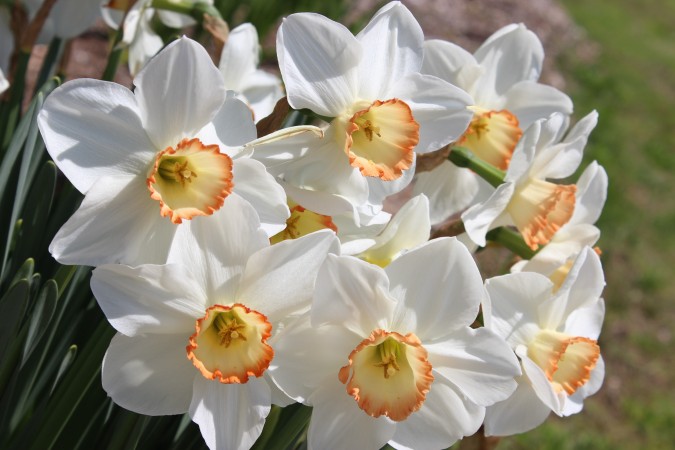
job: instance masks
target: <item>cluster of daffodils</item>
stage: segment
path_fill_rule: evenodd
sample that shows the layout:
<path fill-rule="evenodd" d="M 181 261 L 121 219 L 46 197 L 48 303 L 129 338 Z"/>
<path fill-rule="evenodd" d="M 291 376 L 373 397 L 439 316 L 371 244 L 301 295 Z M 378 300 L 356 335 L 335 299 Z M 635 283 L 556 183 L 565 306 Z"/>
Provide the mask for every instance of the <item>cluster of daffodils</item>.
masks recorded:
<path fill-rule="evenodd" d="M 150 1 L 141 0 L 120 20 L 135 76 L 133 91 L 114 83 L 87 79 L 69 81 L 49 95 L 39 116 L 39 126 L 51 158 L 85 199 L 56 235 L 49 250 L 60 263 L 95 266 L 90 286 L 109 322 L 117 331 L 102 362 L 102 386 L 118 406 L 147 415 L 190 414 L 211 449 L 249 449 L 259 437 L 272 406 L 300 402 L 313 408 L 306 441 L 312 449 L 377 449 L 388 443 L 395 448 L 442 449 L 483 428 L 486 435 L 504 436 L 524 432 L 541 424 L 551 412 L 561 416 L 577 413 L 602 384 L 604 368 L 597 340 L 603 320 L 603 272 L 595 244 L 600 234 L 594 225 L 606 200 L 607 176 L 597 162 L 589 165 L 575 184 L 561 184 L 576 172 L 597 117 L 594 111 L 567 131 L 573 104 L 565 94 L 538 82 L 544 52 L 536 36 L 520 24 L 498 30 L 473 55 L 449 42 L 426 40 L 411 12 L 398 1 L 385 4 L 358 35 L 319 14 L 298 13 L 284 19 L 276 35 L 280 78 L 258 69 L 258 35 L 249 23 L 233 29 L 216 66 L 202 45 L 183 36 L 165 47 L 147 24 L 155 12 Z M 472 255 L 498 227 L 516 232 L 529 253 L 508 274 L 484 280 Z M 278 128 L 260 136 L 256 128 L 284 95 L 292 111 Z M 419 157 L 449 147 L 450 158 L 431 170 L 415 172 Z M 457 237 L 429 239 L 432 231 L 453 217 L 463 225 Z M 405 192 L 410 198 L 395 215 L 384 210 L 385 198 Z M 173 26 L 184 26 L 190 19 L 172 13 L 159 16 Z M 457 155 L 463 155 L 469 166 L 456 167 Z"/>

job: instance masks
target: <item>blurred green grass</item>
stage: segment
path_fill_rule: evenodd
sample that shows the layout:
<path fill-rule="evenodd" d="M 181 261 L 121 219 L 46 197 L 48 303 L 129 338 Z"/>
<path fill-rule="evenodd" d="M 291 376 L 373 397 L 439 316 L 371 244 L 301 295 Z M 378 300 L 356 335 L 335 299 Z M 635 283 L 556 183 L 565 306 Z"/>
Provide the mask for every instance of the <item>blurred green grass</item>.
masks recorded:
<path fill-rule="evenodd" d="M 598 225 L 602 231 L 600 244 L 607 283 L 604 295 L 607 306 L 606 320 L 600 342 L 607 365 L 605 383 L 598 395 L 587 399 L 582 413 L 565 419 L 550 418 L 542 427 L 523 435 L 504 439 L 499 446 L 500 450 L 535 448 L 558 449 L 600 449 L 671 448 L 675 440 L 675 388 L 673 338 L 675 331 L 675 269 L 675 105 L 675 0 L 605 0 L 589 2 L 562 0 L 562 4 L 594 44 L 590 49 L 571 49 L 558 61 L 570 86 L 567 91 L 573 97 L 577 119 L 593 109 L 599 110 L 600 119 L 586 149 L 586 161 L 598 160 L 608 172 L 610 183 L 607 203 Z"/>

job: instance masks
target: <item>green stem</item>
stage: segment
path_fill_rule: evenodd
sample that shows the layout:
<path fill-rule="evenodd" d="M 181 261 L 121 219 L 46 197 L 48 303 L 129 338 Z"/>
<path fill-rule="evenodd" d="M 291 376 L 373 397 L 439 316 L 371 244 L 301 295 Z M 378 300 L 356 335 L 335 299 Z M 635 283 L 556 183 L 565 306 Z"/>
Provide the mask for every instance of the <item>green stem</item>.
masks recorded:
<path fill-rule="evenodd" d="M 54 37 L 50 43 L 47 54 L 44 60 L 37 79 L 34 90 L 34 96 L 38 92 L 41 86 L 46 82 L 53 70 L 56 61 L 61 50 L 63 41 L 59 37 Z"/>
<path fill-rule="evenodd" d="M 194 3 L 188 1 L 162 0 L 153 0 L 151 5 L 153 8 L 171 11 L 190 16 L 200 23 L 201 23 L 205 14 L 217 18 L 222 19 L 220 12 L 212 5 L 200 2 Z"/>
<path fill-rule="evenodd" d="M 123 26 L 120 26 L 116 32 L 113 38 L 111 46 L 111 52 L 108 59 L 107 64 L 102 75 L 101 79 L 105 81 L 111 81 L 113 80 L 120 62 L 121 56 L 124 49 L 118 44 L 122 41 L 123 35 Z"/>
<path fill-rule="evenodd" d="M 501 227 L 487 232 L 486 239 L 500 244 L 513 252 L 517 255 L 525 259 L 531 259 L 536 253 L 536 251 L 532 250 L 525 242 L 520 234 L 506 227 Z"/>
<path fill-rule="evenodd" d="M 497 187 L 504 182 L 505 172 L 498 169 L 474 155 L 470 150 L 462 147 L 453 147 L 447 159 L 456 165 L 456 166 L 470 169 L 493 186 L 493 187 Z"/>

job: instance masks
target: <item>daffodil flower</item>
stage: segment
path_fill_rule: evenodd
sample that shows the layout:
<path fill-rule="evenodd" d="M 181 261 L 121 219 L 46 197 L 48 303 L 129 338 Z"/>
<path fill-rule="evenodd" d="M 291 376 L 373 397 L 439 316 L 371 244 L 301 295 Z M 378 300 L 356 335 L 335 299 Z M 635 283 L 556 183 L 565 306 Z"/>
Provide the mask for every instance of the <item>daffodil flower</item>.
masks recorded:
<path fill-rule="evenodd" d="M 272 112 L 277 101 L 284 96 L 280 78 L 273 74 L 258 68 L 260 47 L 256 29 L 251 23 L 245 23 L 231 30 L 221 53 L 219 69 L 225 81 L 226 88 L 237 92 L 239 98 L 250 106 L 256 122 L 267 116 Z"/>
<path fill-rule="evenodd" d="M 504 179 L 504 183 L 497 187 L 488 199 L 469 208 L 461 215 L 468 237 L 479 246 L 485 246 L 485 234 L 489 229 L 504 225 L 515 225 L 522 235 L 527 245 L 535 251 L 540 245 L 548 243 L 558 230 L 572 219 L 576 202 L 577 186 L 557 184 L 546 179 L 563 179 L 573 174 L 581 163 L 584 148 L 590 133 L 595 125 L 597 114 L 593 112 L 583 119 L 564 136 L 568 123 L 566 116 L 555 113 L 545 120 L 537 121 L 528 128 L 516 149 Z"/>
<path fill-rule="evenodd" d="M 291 323 L 277 335 L 276 356 L 270 368 L 271 379 L 290 397 L 313 407 L 308 436 L 309 449 L 378 449 L 388 442 L 396 448 L 446 448 L 462 437 L 474 433 L 483 422 L 485 407 L 508 397 L 516 386 L 513 376 L 520 375 L 516 359 L 504 341 L 485 328 L 471 329 L 484 293 L 480 274 L 470 254 L 462 244 L 449 237 L 427 243 L 402 255 L 383 269 L 353 257 L 329 255 L 319 273 L 310 315 Z"/>
<path fill-rule="evenodd" d="M 506 171 L 516 145 L 525 130 L 536 120 L 546 118 L 555 112 L 571 115 L 573 106 L 568 96 L 553 87 L 538 83 L 544 57 L 544 50 L 537 36 L 522 24 L 511 24 L 500 29 L 487 39 L 473 55 L 455 44 L 440 40 L 429 40 L 424 43 L 424 61 L 421 71 L 445 80 L 467 91 L 475 99 L 472 108 L 474 116 L 468 129 L 456 144 L 472 150 L 479 157 L 501 169 Z"/>
<path fill-rule="evenodd" d="M 604 302 L 600 296 L 604 286 L 604 278 L 599 258 L 593 250 L 587 247 L 578 257 L 562 287 L 553 295 L 553 283 L 545 276 L 532 272 L 521 272 L 493 278 L 486 281 L 488 296 L 483 305 L 485 326 L 504 338 L 520 358 L 523 374 L 518 380 L 518 388 L 510 398 L 488 408 L 485 423 L 486 435 L 508 435 L 525 432 L 541 424 L 552 411 L 561 417 L 577 413 L 583 408 L 583 400 L 599 390 L 604 377 L 604 366 L 597 340 L 600 333 L 605 311 Z"/>
<path fill-rule="evenodd" d="M 190 39 L 182 38 L 171 44 L 153 59 L 135 79 L 136 88 L 134 92 L 114 83 L 83 79 L 69 82 L 54 91 L 46 100 L 38 121 L 47 149 L 59 168 L 85 197 L 80 207 L 59 231 L 50 245 L 51 254 L 62 263 L 95 265 L 112 262 L 132 264 L 165 262 L 177 230 L 203 219 L 215 228 L 222 226 L 223 216 L 209 217 L 232 198 L 240 196 L 253 204 L 268 235 L 272 235 L 283 229 L 289 213 L 284 192 L 260 162 L 248 158 L 250 152 L 241 146 L 257 136 L 249 108 L 225 90 L 222 78 L 203 47 Z"/>
<path fill-rule="evenodd" d="M 339 245 L 333 232 L 325 231 L 270 246 L 266 235 L 258 229 L 255 211 L 241 199 L 235 198 L 216 213 L 228 217 L 219 228 L 204 227 L 205 222 L 196 223 L 190 234 L 185 234 L 170 254 L 166 265 L 142 265 L 135 267 L 113 264 L 100 266 L 93 271 L 91 286 L 98 302 L 113 327 L 117 330 L 103 360 L 102 383 L 105 390 L 115 403 L 131 411 L 152 416 L 187 413 L 199 426 L 207 445 L 212 449 L 249 449 L 260 434 L 272 403 L 284 406 L 291 403 L 268 379 L 267 370 L 275 357 L 275 346 L 270 339 L 278 330 L 280 322 L 309 309 L 317 271 L 328 251 L 338 251 Z"/>
<path fill-rule="evenodd" d="M 600 237 L 600 230 L 594 224 L 599 217 L 606 199 L 608 179 L 605 170 L 594 161 L 583 172 L 576 184 L 577 190 L 575 209 L 570 221 L 554 234 L 550 242 L 529 260 L 522 260 L 511 267 L 511 272 L 530 271 L 540 273 L 549 277 L 554 283 L 556 289 L 560 288 L 579 253 L 587 246 L 593 247 Z M 597 252 L 601 251 L 596 247 Z"/>
<path fill-rule="evenodd" d="M 345 207 L 345 200 L 355 206 L 373 205 L 373 215 L 380 211 L 383 197 L 403 189 L 411 180 L 416 152 L 421 153 L 437 150 L 455 139 L 465 130 L 472 114 L 466 107 L 472 103 L 471 98 L 461 90 L 435 77 L 421 74 L 423 35 L 421 28 L 407 8 L 399 2 L 390 2 L 378 11 L 366 27 L 356 37 L 343 26 L 320 15 L 309 13 L 292 14 L 284 20 L 277 34 L 277 53 L 289 103 L 295 109 L 307 108 L 331 120 L 322 137 L 315 137 L 306 144 L 309 150 L 300 158 L 275 169 L 274 173 L 285 183 L 296 189 L 291 195 L 300 203 L 319 213 L 331 215 L 350 209 Z M 321 202 L 309 197 L 320 195 Z"/>

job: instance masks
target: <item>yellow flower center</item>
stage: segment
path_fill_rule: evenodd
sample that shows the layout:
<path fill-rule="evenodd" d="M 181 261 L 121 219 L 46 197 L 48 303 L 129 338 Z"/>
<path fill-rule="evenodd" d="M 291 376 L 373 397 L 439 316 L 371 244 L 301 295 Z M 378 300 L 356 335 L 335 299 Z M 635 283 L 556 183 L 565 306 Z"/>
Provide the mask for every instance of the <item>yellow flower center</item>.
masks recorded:
<path fill-rule="evenodd" d="M 337 227 L 332 221 L 331 216 L 322 215 L 306 209 L 289 199 L 288 203 L 291 215 L 286 222 L 287 227 L 284 230 L 270 238 L 270 243 L 275 244 L 284 240 L 291 239 L 296 239 L 316 231 L 324 229 L 330 229 L 337 232 Z"/>
<path fill-rule="evenodd" d="M 419 141 L 419 125 L 414 119 L 409 106 L 404 102 L 398 99 L 391 99 L 383 102 L 378 100 L 371 104 L 364 102 L 355 105 L 353 115 L 347 115 L 338 121 L 338 126 L 344 126 L 344 134 L 336 132 L 337 138 L 344 141 L 344 149 L 352 166 L 358 168 L 364 176 L 378 177 L 387 181 L 397 179 L 402 175 L 402 171 L 411 168 L 414 156 L 414 149 Z"/>
<path fill-rule="evenodd" d="M 557 230 L 569 221 L 574 211 L 576 187 L 575 185 L 560 185 L 537 179 L 532 178 L 518 188 L 506 209 L 509 213 L 528 246 L 534 250 L 540 245 L 548 243 Z"/>
<path fill-rule="evenodd" d="M 542 329 L 528 347 L 528 356 L 543 370 L 557 392 L 565 391 L 568 395 L 572 395 L 577 389 L 587 383 L 600 355 L 600 350 L 597 341 L 582 337 L 572 337 L 560 332 Z"/>
<path fill-rule="evenodd" d="M 215 305 L 206 310 L 205 316 L 196 321 L 195 332 L 189 339 L 189 343 L 186 348 L 187 356 L 205 378 L 226 383 L 246 383 L 250 376 L 260 377 L 268 367 L 274 355 L 273 349 L 266 343 L 271 334 L 272 326 L 264 315 L 239 303 L 229 306 Z"/>
<path fill-rule="evenodd" d="M 347 393 L 355 399 L 362 410 L 372 417 L 386 416 L 395 421 L 402 421 L 422 406 L 433 380 L 432 367 L 428 360 L 428 354 L 417 337 L 412 333 L 405 335 L 378 329 L 373 331 L 369 337 L 361 342 L 349 355 L 349 364 L 341 368 L 338 375 L 340 381 L 345 384 Z"/>
<path fill-rule="evenodd" d="M 523 133 L 515 116 L 507 110 L 495 111 L 474 107 L 474 116 L 467 130 L 457 142 L 457 145 L 469 148 L 474 154 L 485 161 L 502 170 L 507 170 L 514 150 Z"/>
<path fill-rule="evenodd" d="M 174 148 L 170 147 L 158 153 L 146 182 L 152 198 L 160 203 L 160 214 L 164 217 L 169 217 L 173 223 L 181 223 L 183 219 L 189 219 L 201 215 L 210 215 L 221 207 L 225 199 L 233 189 L 232 161 L 228 155 L 220 153 L 218 145 L 205 146 L 197 139 L 184 139 Z"/>

